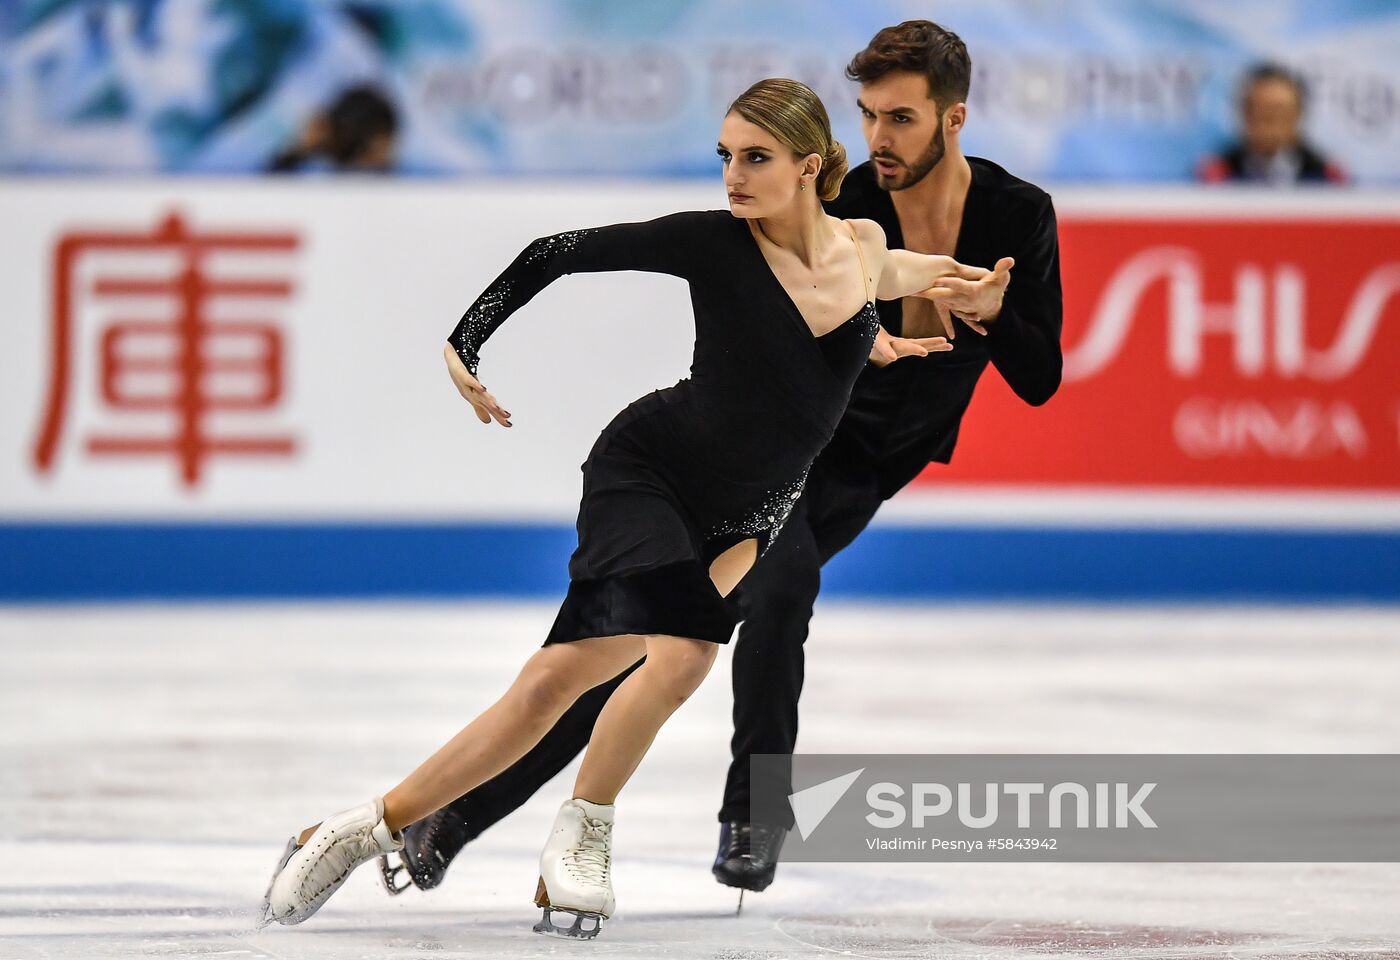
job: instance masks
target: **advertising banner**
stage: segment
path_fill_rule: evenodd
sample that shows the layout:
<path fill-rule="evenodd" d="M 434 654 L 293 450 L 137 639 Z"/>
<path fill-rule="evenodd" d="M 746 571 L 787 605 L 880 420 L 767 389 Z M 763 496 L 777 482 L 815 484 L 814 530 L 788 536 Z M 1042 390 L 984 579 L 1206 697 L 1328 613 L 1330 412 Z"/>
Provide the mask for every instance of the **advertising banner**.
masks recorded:
<path fill-rule="evenodd" d="M 930 471 L 929 481 L 948 481 L 1306 490 L 1400 490 L 1400 246 L 1400 219 L 1314 211 L 1309 215 L 1189 212 L 1141 213 L 1110 218 L 1069 209 L 1060 220 L 1066 324 L 1064 386 L 1044 410 L 1027 410 L 1000 384 L 984 383 L 950 470 Z"/>
<path fill-rule="evenodd" d="M 15 180 L 1 182 L 5 351 L 0 387 L 0 596 L 263 595 L 557 591 L 572 542 L 582 463 L 602 427 L 632 400 L 687 376 L 694 333 L 686 284 L 675 277 L 634 273 L 569 275 L 556 282 L 502 326 L 483 352 L 481 378 L 515 415 L 513 428 L 480 425 L 445 374 L 442 346 L 463 310 L 531 240 L 565 230 L 723 205 L 720 184 L 471 184 L 226 181 L 142 182 Z M 1254 193 L 1057 190 L 1065 300 L 1065 383 L 1045 406 L 1026 407 L 990 368 L 978 386 L 951 465 L 932 465 L 824 575 L 828 594 L 1131 597 L 1396 596 L 1400 565 L 1400 404 L 1394 372 L 1400 359 L 1400 204 L 1385 194 L 1280 198 Z M 465 555 L 490 559 L 464 574 Z"/>
<path fill-rule="evenodd" d="M 1260 0 L 1223 4 L 1207 0 L 1126 3 L 957 0 L 939 3 L 770 0 L 758 6 L 738 0 L 529 0 L 512 4 L 478 0 L 267 0 L 233 3 L 222 0 L 31 0 L 0 5 L 0 170 L 16 173 L 255 173 L 304 138 L 310 119 L 349 88 L 369 84 L 386 97 L 398 117 L 397 170 L 408 173 L 492 176 L 697 176 L 715 170 L 714 141 L 724 108 L 749 84 L 771 75 L 802 79 L 824 97 L 839 138 L 851 148 L 861 143 L 854 88 L 844 67 L 880 28 L 908 19 L 931 18 L 962 36 L 973 59 L 965 148 L 1035 181 L 1181 181 L 1236 134 L 1238 81 L 1252 65 L 1276 60 L 1301 75 L 1310 87 L 1306 131 L 1312 143 L 1360 184 L 1400 183 L 1400 11 L 1393 3 Z M 305 167 L 312 173 L 328 169 L 324 157 Z"/>

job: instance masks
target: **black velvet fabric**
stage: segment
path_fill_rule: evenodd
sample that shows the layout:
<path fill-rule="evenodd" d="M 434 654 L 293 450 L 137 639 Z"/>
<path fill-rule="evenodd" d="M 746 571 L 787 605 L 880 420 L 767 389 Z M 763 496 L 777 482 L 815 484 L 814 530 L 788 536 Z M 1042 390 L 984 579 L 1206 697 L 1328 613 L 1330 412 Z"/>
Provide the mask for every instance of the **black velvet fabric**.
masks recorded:
<path fill-rule="evenodd" d="M 718 643 L 728 643 L 739 618 L 737 608 L 719 595 L 703 567 L 692 560 L 596 580 L 573 580 L 544 645 L 589 638 L 633 634 L 681 636 Z"/>

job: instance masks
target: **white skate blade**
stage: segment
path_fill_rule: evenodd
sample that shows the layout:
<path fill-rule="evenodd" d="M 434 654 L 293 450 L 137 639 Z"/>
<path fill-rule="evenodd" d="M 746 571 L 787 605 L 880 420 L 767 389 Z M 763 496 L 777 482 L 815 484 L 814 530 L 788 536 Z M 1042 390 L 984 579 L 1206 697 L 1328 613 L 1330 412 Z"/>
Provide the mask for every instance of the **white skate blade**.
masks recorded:
<path fill-rule="evenodd" d="M 577 912 L 561 908 L 543 907 L 543 918 L 533 926 L 533 931 L 539 933 L 564 939 L 593 939 L 600 932 L 603 919 L 599 914 L 591 913 Z M 558 914 L 572 921 L 566 925 L 554 922 L 553 914 Z"/>
<path fill-rule="evenodd" d="M 265 892 L 257 925 L 257 929 L 262 929 L 274 921 L 271 904 L 271 893 L 277 878 L 295 853 L 300 847 L 297 836 L 289 839 Z"/>

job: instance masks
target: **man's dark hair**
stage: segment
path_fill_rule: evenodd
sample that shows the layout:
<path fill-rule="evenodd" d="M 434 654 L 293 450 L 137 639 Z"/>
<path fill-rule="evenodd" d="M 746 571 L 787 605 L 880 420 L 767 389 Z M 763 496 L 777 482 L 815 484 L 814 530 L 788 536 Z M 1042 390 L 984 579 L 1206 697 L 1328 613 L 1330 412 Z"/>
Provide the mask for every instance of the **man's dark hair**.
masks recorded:
<path fill-rule="evenodd" d="M 966 101 L 969 91 L 971 68 L 970 58 L 963 42 L 956 34 L 928 20 L 910 20 L 880 30 L 863 50 L 857 53 L 846 68 L 847 78 L 860 83 L 871 82 L 897 69 L 924 74 L 928 81 L 930 95 L 941 111 L 955 103 Z"/>
<path fill-rule="evenodd" d="M 1245 75 L 1239 87 L 1239 98 L 1242 106 L 1251 89 L 1258 83 L 1270 81 L 1283 81 L 1292 86 L 1296 94 L 1300 110 L 1306 109 L 1308 95 L 1306 85 L 1300 76 L 1282 65 L 1274 62 L 1264 62 L 1254 66 Z"/>
<path fill-rule="evenodd" d="M 326 116 L 330 131 L 329 153 L 338 165 L 352 164 L 377 136 L 393 136 L 398 128 L 398 115 L 392 101 L 377 88 L 366 85 L 353 87 L 343 92 L 328 108 Z"/>

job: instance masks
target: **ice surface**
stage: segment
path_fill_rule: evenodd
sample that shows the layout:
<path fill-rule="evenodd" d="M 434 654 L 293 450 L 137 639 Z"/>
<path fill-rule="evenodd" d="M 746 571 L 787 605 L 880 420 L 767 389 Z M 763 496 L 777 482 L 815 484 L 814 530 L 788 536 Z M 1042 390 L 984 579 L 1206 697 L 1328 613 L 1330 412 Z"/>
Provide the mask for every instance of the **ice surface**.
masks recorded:
<path fill-rule="evenodd" d="M 703 687 L 667 727 L 619 803 L 615 874 L 619 911 L 596 942 L 571 944 L 531 934 L 537 855 L 555 810 L 572 785 L 572 768 L 466 850 L 438 891 L 386 898 L 373 868 L 364 868 L 305 926 L 252 931 L 255 908 L 288 833 L 386 789 L 501 691 L 550 625 L 551 605 L 101 607 L 0 610 L 0 880 L 0 960 L 49 957 L 416 958 L 561 956 L 710 958 L 881 957 L 1400 958 L 1400 867 L 1388 864 L 785 864 L 769 892 L 746 895 L 743 915 L 735 917 L 736 894 L 710 878 L 729 731 L 728 649 Z M 1400 752 L 1400 610 L 979 608 L 824 606 L 813 625 L 799 750 L 820 752 Z"/>

